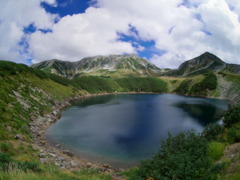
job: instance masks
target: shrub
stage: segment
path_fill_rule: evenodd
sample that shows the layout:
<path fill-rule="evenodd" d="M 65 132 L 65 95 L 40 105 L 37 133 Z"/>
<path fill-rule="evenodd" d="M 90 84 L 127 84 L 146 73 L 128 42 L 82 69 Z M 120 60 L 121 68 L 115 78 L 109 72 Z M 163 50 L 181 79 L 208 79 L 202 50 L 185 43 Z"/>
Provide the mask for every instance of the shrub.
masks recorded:
<path fill-rule="evenodd" d="M 9 154 L 2 152 L 0 152 L 0 170 L 5 171 L 7 171 L 9 167 L 10 163 L 12 163 L 13 162 Z"/>
<path fill-rule="evenodd" d="M 191 180 L 204 178 L 209 180 L 209 169 L 211 165 L 210 159 L 208 155 L 208 151 L 207 140 L 203 137 L 195 134 L 195 133 L 191 131 L 189 132 L 181 133 L 174 137 L 173 138 L 170 134 L 167 140 L 163 141 L 160 151 L 150 160 L 145 161 L 141 163 L 139 171 L 140 175 L 145 178 L 151 177 L 154 179 L 178 179 Z"/>
<path fill-rule="evenodd" d="M 233 126 L 231 125 L 238 123 L 236 122 L 240 122 L 240 104 L 236 105 L 230 108 L 226 113 L 223 120 L 224 126 L 227 127 L 227 128 Z"/>
<path fill-rule="evenodd" d="M 208 125 L 207 125 L 204 129 L 202 133 L 202 136 L 208 140 L 209 141 L 211 141 L 218 140 L 220 135 L 222 134 L 224 130 L 223 126 L 222 126 L 218 124 L 210 124 Z"/>
<path fill-rule="evenodd" d="M 227 136 L 227 140 L 229 143 L 233 143 L 238 142 L 240 141 L 240 124 L 234 124 L 236 125 L 232 127 L 227 129 L 227 134 L 226 132 Z"/>
<path fill-rule="evenodd" d="M 65 86 L 67 86 L 71 84 L 71 80 L 67 79 L 68 78 L 63 77 L 53 74 L 49 73 L 48 75 L 50 79 L 56 82 Z"/>
<path fill-rule="evenodd" d="M 9 148 L 9 145 L 5 143 L 0 143 L 0 150 L 4 152 L 8 152 Z"/>
<path fill-rule="evenodd" d="M 36 172 L 41 172 L 41 170 L 38 163 L 36 162 L 25 161 L 23 162 L 18 162 L 17 164 L 18 168 L 24 171 L 28 171 L 30 170 Z"/>
<path fill-rule="evenodd" d="M 189 90 L 190 86 L 192 82 L 192 79 L 188 80 L 184 80 L 179 86 L 180 87 L 178 87 L 173 91 L 176 93 L 183 94 L 187 94 Z"/>
<path fill-rule="evenodd" d="M 209 142 L 208 150 L 209 156 L 215 161 L 221 159 L 219 158 L 223 156 L 223 151 L 225 147 L 225 144 L 224 143 L 216 142 L 211 142 L 210 144 Z"/>
<path fill-rule="evenodd" d="M 206 96 L 207 95 L 207 91 L 211 90 L 215 90 L 217 86 L 217 78 L 215 74 L 211 73 L 207 74 L 201 82 L 194 84 L 190 90 L 190 92 L 189 93 L 193 95 L 202 95 Z"/>
<path fill-rule="evenodd" d="M 47 73 L 46 73 L 43 71 L 38 69 L 30 68 L 30 69 L 35 75 L 41 79 L 48 79 L 48 77 Z"/>

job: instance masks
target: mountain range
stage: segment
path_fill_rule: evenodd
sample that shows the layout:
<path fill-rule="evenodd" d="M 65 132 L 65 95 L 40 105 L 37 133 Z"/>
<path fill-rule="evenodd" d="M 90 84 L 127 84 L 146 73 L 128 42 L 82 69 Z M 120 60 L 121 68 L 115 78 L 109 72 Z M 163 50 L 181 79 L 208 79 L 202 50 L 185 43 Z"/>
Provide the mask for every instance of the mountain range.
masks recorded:
<path fill-rule="evenodd" d="M 208 52 L 206 52 L 201 55 L 195 58 L 186 61 L 180 65 L 178 69 L 173 70 L 167 69 L 161 69 L 146 60 L 135 55 L 119 55 L 99 56 L 84 58 L 82 60 L 75 62 L 67 61 L 63 61 L 55 59 L 51 60 L 47 60 L 33 65 L 31 66 L 49 73 L 53 73 L 71 79 L 75 77 L 84 76 L 109 76 L 113 77 L 136 76 L 173 76 L 177 77 L 182 76 L 191 76 L 208 72 L 209 70 L 217 72 L 221 71 L 228 72 L 236 74 L 240 73 L 240 65 L 226 63 L 216 56 Z"/>
<path fill-rule="evenodd" d="M 154 76 L 159 75 L 162 70 L 156 66 L 152 64 L 146 60 L 135 55 L 111 55 L 107 56 L 99 56 L 84 58 L 82 60 L 75 62 L 65 61 L 61 61 L 56 59 L 52 60 L 48 60 L 32 65 L 32 67 L 43 70 L 43 71 L 56 74 L 62 76 L 66 77 L 71 78 L 79 76 L 86 76 L 90 75 L 95 76 L 113 76 L 117 77 L 122 76 Z"/>

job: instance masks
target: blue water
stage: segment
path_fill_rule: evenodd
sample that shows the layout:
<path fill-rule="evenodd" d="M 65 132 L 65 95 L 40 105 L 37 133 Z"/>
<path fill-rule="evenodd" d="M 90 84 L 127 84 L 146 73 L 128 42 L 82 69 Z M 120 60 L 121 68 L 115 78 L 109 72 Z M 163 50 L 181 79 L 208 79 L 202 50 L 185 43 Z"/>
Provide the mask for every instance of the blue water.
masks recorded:
<path fill-rule="evenodd" d="M 143 159 L 148 158 L 155 154 L 160 148 L 161 141 L 167 137 L 169 132 L 174 135 L 182 131 L 193 129 L 200 133 L 206 125 L 210 123 L 214 123 L 218 122 L 222 114 L 227 108 L 228 102 L 224 100 L 211 99 L 191 97 L 168 94 L 126 94 L 124 95 L 113 95 L 90 97 L 74 103 L 70 108 L 64 110 L 60 119 L 47 130 L 46 136 L 49 141 L 56 144 L 58 143 L 78 154 L 94 161 L 105 161 L 109 163 L 119 163 L 134 164 Z"/>

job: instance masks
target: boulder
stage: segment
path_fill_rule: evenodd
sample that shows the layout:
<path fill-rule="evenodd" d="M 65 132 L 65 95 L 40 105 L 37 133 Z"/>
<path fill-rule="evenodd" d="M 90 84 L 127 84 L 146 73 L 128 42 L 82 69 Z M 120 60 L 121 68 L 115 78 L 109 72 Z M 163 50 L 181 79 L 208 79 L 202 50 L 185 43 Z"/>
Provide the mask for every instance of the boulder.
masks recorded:
<path fill-rule="evenodd" d="M 58 112 L 57 114 L 57 111 L 54 111 L 53 110 L 52 115 L 57 116 Z"/>
<path fill-rule="evenodd" d="M 46 156 L 45 153 L 42 153 L 38 154 L 38 157 L 42 158 Z"/>
<path fill-rule="evenodd" d="M 73 169 L 74 168 L 78 166 L 78 164 L 76 162 L 72 161 L 71 160 L 70 165 Z"/>
<path fill-rule="evenodd" d="M 68 150 L 64 150 L 63 153 L 71 157 L 73 157 L 73 153 Z"/>
<path fill-rule="evenodd" d="M 14 138 L 17 140 L 21 139 L 21 135 L 19 134 L 17 134 L 17 136 L 16 134 Z"/>
<path fill-rule="evenodd" d="M 92 164 L 89 162 L 86 164 L 87 168 L 91 168 Z"/>

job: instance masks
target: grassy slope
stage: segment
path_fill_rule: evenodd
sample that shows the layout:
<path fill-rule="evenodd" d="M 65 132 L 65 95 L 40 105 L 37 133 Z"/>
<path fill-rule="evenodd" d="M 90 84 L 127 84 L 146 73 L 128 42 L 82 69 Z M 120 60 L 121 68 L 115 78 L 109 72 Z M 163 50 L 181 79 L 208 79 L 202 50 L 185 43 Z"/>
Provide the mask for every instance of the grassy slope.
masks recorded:
<path fill-rule="evenodd" d="M 34 163 L 40 166 L 41 172 L 28 172 L 18 167 L 8 168 L 8 172 L 0 171 L 0 179 L 110 179 L 109 175 L 104 175 L 100 172 L 90 169 L 79 172 L 62 171 L 54 165 L 46 164 L 40 164 L 38 156 L 39 152 L 32 149 L 33 139 L 30 132 L 29 125 L 32 119 L 36 118 L 52 111 L 52 107 L 54 103 L 76 95 L 112 92 L 119 91 L 117 92 L 139 91 L 146 90 L 144 91 L 167 92 L 167 83 L 156 78 L 124 78 L 118 79 L 94 77 L 86 77 L 78 78 L 73 81 L 54 75 L 46 74 L 40 71 L 27 67 L 27 66 L 4 61 L 0 61 L 0 130 L 0 168 L 8 156 L 11 158 L 11 162 L 15 164 L 27 162 Z M 19 133 L 21 136 L 21 140 L 17 140 L 13 137 Z M 146 89 L 141 89 L 142 86 Z"/>
<path fill-rule="evenodd" d="M 96 171 L 85 171 L 77 172 L 63 171 L 54 165 L 46 164 L 40 164 L 38 156 L 39 152 L 33 150 L 32 144 L 33 140 L 30 132 L 28 122 L 29 124 L 31 118 L 36 118 L 48 112 L 51 112 L 54 101 L 61 101 L 66 98 L 82 92 L 81 90 L 76 91 L 75 87 L 62 85 L 48 78 L 40 78 L 38 73 L 35 73 L 33 70 L 23 66 L 23 70 L 18 70 L 22 67 L 20 66 L 9 63 L 5 63 L 1 62 L 0 75 L 0 131 L 0 152 L 1 154 L 0 167 L 2 162 L 1 161 L 5 158 L 7 153 L 12 158 L 11 162 L 17 163 L 26 161 L 31 162 L 36 162 L 42 170 L 42 172 L 29 172 L 17 167 L 9 167 L 8 173 L 0 170 L 0 179 L 13 179 L 11 180 L 20 179 L 94 179 L 111 179 L 106 174 L 106 176 Z M 14 136 L 20 134 L 22 140 L 15 140 Z"/>

